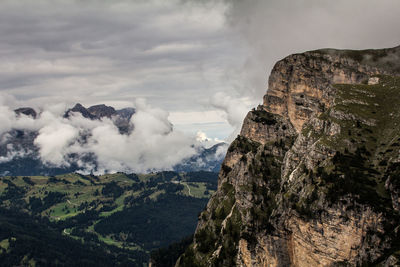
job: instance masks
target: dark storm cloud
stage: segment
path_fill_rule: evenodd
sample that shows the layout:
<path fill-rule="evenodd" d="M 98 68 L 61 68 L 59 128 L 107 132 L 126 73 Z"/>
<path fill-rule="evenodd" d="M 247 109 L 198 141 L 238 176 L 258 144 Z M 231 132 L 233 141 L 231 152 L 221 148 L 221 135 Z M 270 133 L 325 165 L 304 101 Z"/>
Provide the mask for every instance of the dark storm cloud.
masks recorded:
<path fill-rule="evenodd" d="M 1 71 L 0 88 L 3 92 L 11 93 L 21 99 L 31 98 L 33 90 L 40 96 L 58 99 L 75 96 L 67 101 L 98 102 L 106 100 L 132 100 L 137 97 L 146 97 L 154 104 L 170 110 L 193 108 L 189 98 L 181 99 L 180 94 L 189 95 L 204 102 L 210 93 L 204 82 L 204 69 L 212 70 L 213 66 L 220 67 L 221 62 L 230 61 L 230 52 L 235 48 L 226 39 L 229 33 L 224 27 L 223 4 L 215 4 L 211 7 L 186 5 L 173 1 L 26 1 L 4 1 L 0 5 L 0 67 Z"/>
<path fill-rule="evenodd" d="M 289 54 L 325 47 L 358 49 L 388 47 L 400 44 L 399 12 L 400 0 L 340 0 L 334 1 L 318 0 L 205 0 L 201 1 L 177 0 L 160 1 L 96 0 L 83 1 L 73 0 L 2 0 L 0 4 L 0 136 L 13 128 L 39 131 L 39 135 L 35 141 L 43 161 L 62 166 L 68 153 L 93 153 L 98 157 L 101 168 L 115 171 L 130 170 L 141 171 L 167 169 L 194 153 L 193 145 L 200 145 L 194 136 L 180 133 L 177 128 L 197 135 L 197 139 L 208 140 L 207 135 L 224 139 L 230 129 L 239 130 L 246 112 L 262 100 L 262 96 L 267 89 L 267 78 L 274 63 Z M 134 105 L 138 110 L 132 119 L 136 130 L 129 136 L 121 135 L 110 121 L 92 122 L 83 118 L 63 119 L 61 114 L 76 101 L 86 105 L 103 103 L 120 107 Z M 17 117 L 12 108 L 29 105 L 43 108 L 39 120 Z M 91 132 L 91 141 L 84 147 L 76 140 L 82 131 Z M 176 130 L 165 133 L 171 126 L 171 120 Z M 6 161 L 19 153 L 10 154 Z"/>
<path fill-rule="evenodd" d="M 244 83 L 243 87 L 247 94 L 253 95 L 260 100 L 267 88 L 267 78 L 274 63 L 278 60 L 292 53 L 298 53 L 309 50 L 324 48 L 360 49 L 394 47 L 400 44 L 400 19 L 398 15 L 400 10 L 400 0 L 384 0 L 380 1 L 368 0 L 339 0 L 335 1 L 319 0 L 281 0 L 277 1 L 265 0 L 244 1 L 236 0 L 227 0 L 226 2 L 230 7 L 226 13 L 228 25 L 238 33 L 247 44 L 247 58 L 245 63 L 238 74 Z"/>
<path fill-rule="evenodd" d="M 176 130 L 171 130 L 168 111 L 179 111 L 177 122 L 182 121 L 182 111 L 190 110 L 193 117 L 199 116 L 196 110 L 203 109 L 213 91 L 220 86 L 221 65 L 231 61 L 232 50 L 237 50 L 227 39 L 231 33 L 224 26 L 224 5 L 215 3 L 212 7 L 187 5 L 171 1 L 0 1 L 0 91 L 7 94 L 0 97 L 0 141 L 7 142 L 7 132 L 13 129 L 38 131 L 38 135 L 34 142 L 44 163 L 59 166 L 68 166 L 67 154 L 72 153 L 83 155 L 89 153 L 97 156 L 100 171 L 133 171 L 166 170 L 194 154 L 199 146 L 214 144 L 217 140 L 210 140 L 203 134 L 199 142 L 194 134 L 188 135 Z M 135 128 L 130 135 L 122 135 L 109 119 L 94 122 L 78 116 L 66 119 L 61 116 L 75 101 L 88 105 L 98 103 L 136 107 L 136 114 L 131 118 Z M 33 105 L 41 109 L 37 120 L 16 116 L 12 109 L 18 106 Z M 80 134 L 90 132 L 90 138 L 85 146 L 78 142 Z M 22 153 L 11 150 L 1 161 L 11 160 Z M 208 121 L 224 120 L 217 114 L 209 111 Z M 88 172 L 92 171 L 93 166 L 77 162 Z M 151 105 L 145 104 L 144 96 Z"/>
<path fill-rule="evenodd" d="M 51 102 L 80 102 L 87 104 L 110 102 L 128 105 L 138 97 L 146 98 L 150 104 L 172 112 L 224 110 L 226 119 L 238 129 L 247 109 L 260 102 L 267 88 L 267 78 L 274 63 L 288 54 L 324 47 L 351 48 L 388 47 L 398 45 L 400 1 L 396 0 L 346 0 L 331 1 L 321 0 L 279 0 L 274 1 L 260 0 L 215 0 L 193 1 L 184 0 L 158 1 L 107 1 L 103 0 L 73 1 L 20 0 L 20 1 L 0 1 L 0 92 L 5 92 L 36 106 Z M 214 115 L 213 123 L 221 122 L 221 116 Z"/>

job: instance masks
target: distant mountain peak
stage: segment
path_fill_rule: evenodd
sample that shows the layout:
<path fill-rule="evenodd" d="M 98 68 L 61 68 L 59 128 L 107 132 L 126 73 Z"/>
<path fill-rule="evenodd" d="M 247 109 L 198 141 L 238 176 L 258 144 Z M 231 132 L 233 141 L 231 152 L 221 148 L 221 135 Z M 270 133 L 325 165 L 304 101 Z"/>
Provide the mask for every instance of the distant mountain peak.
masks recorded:
<path fill-rule="evenodd" d="M 78 103 L 72 108 L 67 110 L 64 115 L 64 118 L 68 118 L 70 117 L 72 112 L 80 113 L 84 118 L 88 118 L 92 120 L 97 119 L 101 119 L 105 117 L 110 118 L 118 116 L 120 118 L 118 119 L 129 120 L 135 112 L 135 109 L 130 107 L 117 110 L 114 107 L 105 105 L 106 104 L 101 104 L 90 106 L 89 108 L 85 108 L 84 106 L 79 103 Z"/>
<path fill-rule="evenodd" d="M 78 103 L 71 109 L 69 109 L 65 112 L 64 117 L 64 118 L 68 118 L 70 117 L 72 112 L 80 113 L 84 118 L 95 119 L 96 117 L 87 110 L 84 106 L 79 103 Z"/>
<path fill-rule="evenodd" d="M 136 111 L 134 108 L 128 107 L 127 108 L 119 109 L 121 110 L 116 110 L 116 112 L 120 117 L 130 119 L 132 116 Z"/>
<path fill-rule="evenodd" d="M 96 154 L 91 152 L 75 153 L 69 153 L 65 155 L 64 159 L 68 164 L 60 166 L 52 165 L 51 163 L 42 161 L 40 154 L 40 144 L 34 142 L 40 134 L 40 131 L 36 129 L 29 129 L 13 128 L 2 136 L 4 141 L 0 144 L 0 174 L 5 175 L 12 175 L 57 174 L 82 170 L 87 166 L 96 172 L 98 165 Z M 112 125 L 116 127 L 120 135 L 129 135 L 134 131 L 135 127 L 132 118 L 136 111 L 135 108 L 129 107 L 119 109 L 103 104 L 94 105 L 87 108 L 80 103 L 76 103 L 59 116 L 67 120 L 62 122 L 73 124 L 75 120 L 82 120 L 82 117 L 86 119 L 96 121 L 95 125 Z M 209 171 L 218 172 L 228 145 L 221 143 L 210 147 L 206 147 L 206 143 L 199 143 L 192 146 L 195 151 L 194 155 L 187 158 L 182 158 L 180 162 L 171 167 L 173 170 L 185 172 L 194 171 Z M 90 140 L 93 129 L 90 125 L 89 129 L 83 128 L 78 129 L 78 135 L 75 141 L 82 146 L 87 145 Z M 35 119 L 39 120 L 40 116 L 34 109 L 27 107 L 23 107 L 15 110 L 16 116 L 30 116 Z M 167 132 L 173 131 L 172 126 Z"/>
<path fill-rule="evenodd" d="M 114 115 L 116 114 L 116 110 L 112 107 L 111 106 L 107 106 L 104 104 L 98 104 L 100 105 L 95 105 L 90 107 L 87 109 L 90 113 L 98 118 L 106 117 L 110 118 Z"/>
<path fill-rule="evenodd" d="M 23 115 L 30 116 L 35 119 L 37 117 L 37 113 L 36 112 L 33 108 L 29 107 L 24 107 L 16 109 L 13 111 L 18 115 L 25 114 Z"/>

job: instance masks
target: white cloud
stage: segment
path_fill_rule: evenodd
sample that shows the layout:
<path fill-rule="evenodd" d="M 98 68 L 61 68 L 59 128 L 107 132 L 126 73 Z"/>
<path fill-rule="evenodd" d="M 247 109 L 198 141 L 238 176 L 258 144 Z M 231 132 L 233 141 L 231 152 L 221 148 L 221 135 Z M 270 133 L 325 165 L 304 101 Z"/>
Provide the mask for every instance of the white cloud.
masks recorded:
<path fill-rule="evenodd" d="M 12 122 L 14 114 L 11 114 L 11 112 L 7 107 L 1 106 L 0 109 L 0 134 L 2 134 L 8 132 L 12 127 Z"/>
<path fill-rule="evenodd" d="M 143 100 L 138 100 L 136 107 L 137 111 L 134 115 L 131 120 L 134 126 L 133 132 L 129 135 L 121 135 L 116 127 L 110 124 L 102 125 L 97 127 L 92 130 L 92 136 L 90 137 L 89 144 L 83 147 L 83 151 L 96 153 L 100 169 L 109 171 L 128 170 L 139 172 L 154 170 L 170 169 L 174 165 L 191 156 L 196 152 L 193 146 L 195 142 L 194 138 L 172 130 L 172 126 L 168 119 L 168 113 L 160 109 L 148 106 Z"/>
<path fill-rule="evenodd" d="M 225 156 L 227 152 L 228 148 L 228 144 L 224 145 L 218 147 L 216 152 L 215 154 L 215 158 L 218 159 L 223 159 Z"/>
<path fill-rule="evenodd" d="M 4 105 L 0 106 L 0 117 L 3 145 L 8 142 L 7 132 L 13 129 L 26 130 L 39 132 L 34 142 L 38 149 L 40 158 L 43 162 L 52 166 L 69 166 L 71 162 L 70 154 L 78 155 L 72 160 L 87 171 L 93 171 L 93 163 L 83 160 L 85 155 L 94 155 L 96 160 L 98 173 L 106 172 L 124 171 L 145 172 L 155 170 L 165 170 L 170 169 L 184 159 L 190 157 L 196 153 L 196 147 L 203 145 L 193 136 L 174 130 L 168 119 L 169 113 L 159 108 L 154 108 L 148 105 L 144 99 L 138 99 L 135 104 L 136 112 L 131 119 L 134 129 L 130 135 L 121 134 L 110 118 L 104 118 L 100 120 L 91 120 L 83 117 L 78 113 L 74 113 L 68 118 L 63 118 L 65 104 L 52 105 L 40 112 L 37 119 L 22 115 L 18 116 L 8 107 Z M 0 158 L 0 162 L 5 162 L 24 155 L 29 152 L 11 147 L 9 143 L 9 153 Z"/>
<path fill-rule="evenodd" d="M 203 141 L 207 141 L 210 139 L 208 139 L 206 134 L 204 132 L 198 131 L 196 135 L 196 140 L 201 142 Z"/>
<path fill-rule="evenodd" d="M 262 95 L 267 91 L 267 77 L 274 63 L 289 54 L 324 47 L 351 48 L 378 48 L 398 45 L 399 27 L 398 11 L 400 7 L 399 0 L 383 0 L 378 3 L 372 0 L 334 1 L 306 0 L 236 1 L 227 0 L 191 1 L 186 0 L 156 1 L 131 1 L 127 0 L 105 1 L 98 0 L 88 1 L 5 0 L 0 2 L 0 52 L 2 59 L 0 63 L 0 91 L 15 97 L 5 101 L 10 108 L 1 110 L 0 121 L 0 132 L 7 131 L 11 125 L 40 129 L 45 124 L 43 115 L 40 122 L 12 118 L 6 114 L 20 106 L 42 107 L 55 115 L 63 112 L 67 106 L 77 102 L 88 105 L 99 103 L 118 103 L 122 106 L 127 106 L 137 98 L 142 97 L 147 99 L 151 105 L 170 112 L 170 120 L 178 128 L 194 134 L 201 129 L 209 136 L 223 138 L 229 135 L 231 128 L 224 120 L 228 120 L 237 133 L 247 111 L 262 101 Z M 155 115 L 146 118 L 155 121 L 157 128 L 150 131 L 166 131 L 169 125 Z M 72 125 L 81 132 L 82 125 Z"/>
<path fill-rule="evenodd" d="M 201 131 L 198 131 L 196 134 L 196 141 L 200 143 L 203 147 L 209 148 L 216 144 L 222 143 L 226 141 L 216 138 L 212 138 L 208 137 L 206 133 Z"/>
<path fill-rule="evenodd" d="M 205 111 L 199 111 L 177 112 L 171 112 L 169 116 L 169 118 L 174 125 L 177 124 L 184 124 L 205 123 L 221 123 L 227 121 L 224 117 L 224 112 L 220 110 L 207 110 Z"/>
<path fill-rule="evenodd" d="M 244 118 L 251 106 L 251 101 L 246 98 L 234 98 L 222 92 L 215 94 L 211 99 L 211 104 L 215 107 L 220 109 L 224 111 L 226 118 L 229 123 L 235 130 L 231 135 L 229 139 L 235 138 L 240 131 L 242 124 Z"/>
<path fill-rule="evenodd" d="M 68 149 L 71 144 L 75 141 L 79 134 L 79 131 L 71 125 L 57 121 L 52 124 L 45 126 L 39 130 L 39 134 L 33 143 L 38 146 L 41 159 L 46 163 L 49 163 L 58 166 L 69 166 L 69 164 L 65 157 L 66 157 L 69 151 Z"/>

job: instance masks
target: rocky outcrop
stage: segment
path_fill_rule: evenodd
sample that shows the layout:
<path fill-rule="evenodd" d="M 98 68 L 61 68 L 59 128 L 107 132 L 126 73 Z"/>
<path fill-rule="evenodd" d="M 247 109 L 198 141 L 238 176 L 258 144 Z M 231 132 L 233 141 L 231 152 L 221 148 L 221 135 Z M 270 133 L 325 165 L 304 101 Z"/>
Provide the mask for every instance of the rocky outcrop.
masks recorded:
<path fill-rule="evenodd" d="M 98 118 L 106 117 L 110 118 L 114 115 L 116 114 L 116 110 L 113 107 L 104 105 L 105 104 L 101 104 L 99 105 L 95 105 L 88 108 L 88 112 L 90 112 L 90 113 Z"/>
<path fill-rule="evenodd" d="M 134 128 L 134 126 L 131 122 L 131 118 L 135 112 L 136 112 L 134 108 L 123 108 L 125 109 L 116 110 L 116 115 L 115 115 L 111 117 L 114 123 L 118 128 L 120 133 L 123 134 L 128 134 L 132 132 Z"/>
<path fill-rule="evenodd" d="M 85 118 L 93 120 L 101 120 L 105 118 L 111 119 L 121 134 L 130 134 L 134 127 L 130 120 L 135 112 L 135 108 L 126 108 L 119 110 L 115 110 L 113 107 L 102 104 L 92 106 L 87 109 L 78 102 L 73 108 L 67 110 L 64 115 L 64 118 L 68 118 L 75 113 L 79 114 Z"/>
<path fill-rule="evenodd" d="M 17 128 L 13 129 L 0 135 L 0 175 L 50 175 L 77 171 L 82 169 L 78 163 L 84 162 L 93 166 L 97 166 L 97 161 L 93 154 L 81 155 L 78 156 L 74 153 L 67 155 L 70 166 L 60 166 L 62 167 L 53 166 L 41 161 L 39 153 L 39 147 L 35 144 L 35 140 L 39 134 L 38 130 L 26 129 Z M 125 108 L 120 110 L 116 110 L 112 107 L 102 104 L 93 106 L 86 108 L 82 105 L 78 103 L 72 108 L 67 110 L 62 117 L 65 119 L 73 119 L 73 116 L 78 114 L 85 118 L 93 120 L 110 120 L 118 129 L 121 134 L 129 135 L 133 131 L 134 127 L 131 118 L 135 112 L 135 108 Z M 27 116 L 33 119 L 40 120 L 41 113 L 37 113 L 33 108 L 27 107 L 23 107 L 14 110 L 16 117 Z M 81 131 L 78 141 L 81 145 L 85 145 L 90 133 L 86 131 Z"/>
<path fill-rule="evenodd" d="M 400 105 L 400 65 L 395 59 L 400 57 L 400 47 L 390 49 L 357 51 L 325 49 L 288 56 L 274 66 L 269 81 L 269 86 L 263 105 L 249 112 L 244 121 L 241 133 L 229 148 L 219 175 L 218 189 L 200 216 L 193 243 L 177 262 L 177 266 L 349 266 L 373 265 L 392 266 L 399 264 L 400 240 L 398 233 L 400 218 L 398 213 L 400 186 L 400 123 L 400 111 L 394 107 Z"/>
<path fill-rule="evenodd" d="M 91 119 L 95 119 L 97 117 L 90 112 L 83 106 L 79 103 L 77 103 L 74 107 L 66 111 L 64 115 L 64 118 L 68 118 L 74 113 L 78 113 L 83 116 L 82 117 Z"/>
<path fill-rule="evenodd" d="M 358 61 L 342 52 L 337 53 L 335 50 L 318 50 L 290 56 L 276 63 L 269 78 L 269 88 L 268 92 L 264 97 L 264 106 L 267 111 L 287 117 L 299 132 L 304 123 L 310 119 L 315 113 L 320 113 L 331 105 L 335 95 L 335 88 L 331 85 L 336 84 L 356 84 L 368 82 L 370 77 L 377 74 L 388 74 L 393 73 L 393 70 L 387 69 L 384 64 L 371 64 L 367 61 Z M 363 57 L 368 58 L 368 50 Z M 387 52 L 384 57 L 388 57 Z M 400 49 L 395 48 L 396 51 Z M 376 52 L 372 50 L 371 53 Z"/>
<path fill-rule="evenodd" d="M 36 112 L 33 108 L 27 107 L 24 107 L 16 109 L 13 111 L 18 115 L 24 114 L 23 115 L 29 116 L 35 119 L 37 117 L 37 113 Z"/>

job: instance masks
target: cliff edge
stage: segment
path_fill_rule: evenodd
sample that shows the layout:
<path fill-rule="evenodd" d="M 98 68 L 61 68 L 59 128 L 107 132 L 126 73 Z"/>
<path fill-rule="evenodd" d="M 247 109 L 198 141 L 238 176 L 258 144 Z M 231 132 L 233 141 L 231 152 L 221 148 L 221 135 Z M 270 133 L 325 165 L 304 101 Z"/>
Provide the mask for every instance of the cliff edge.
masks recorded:
<path fill-rule="evenodd" d="M 219 175 L 218 189 L 200 216 L 193 243 L 179 259 L 176 266 L 359 266 L 363 265 L 394 266 L 400 263 L 399 213 L 400 165 L 400 46 L 391 49 L 368 50 L 345 50 L 325 49 L 291 55 L 276 63 L 269 78 L 269 86 L 262 105 L 249 112 L 244 121 L 240 134 L 230 146 Z"/>

